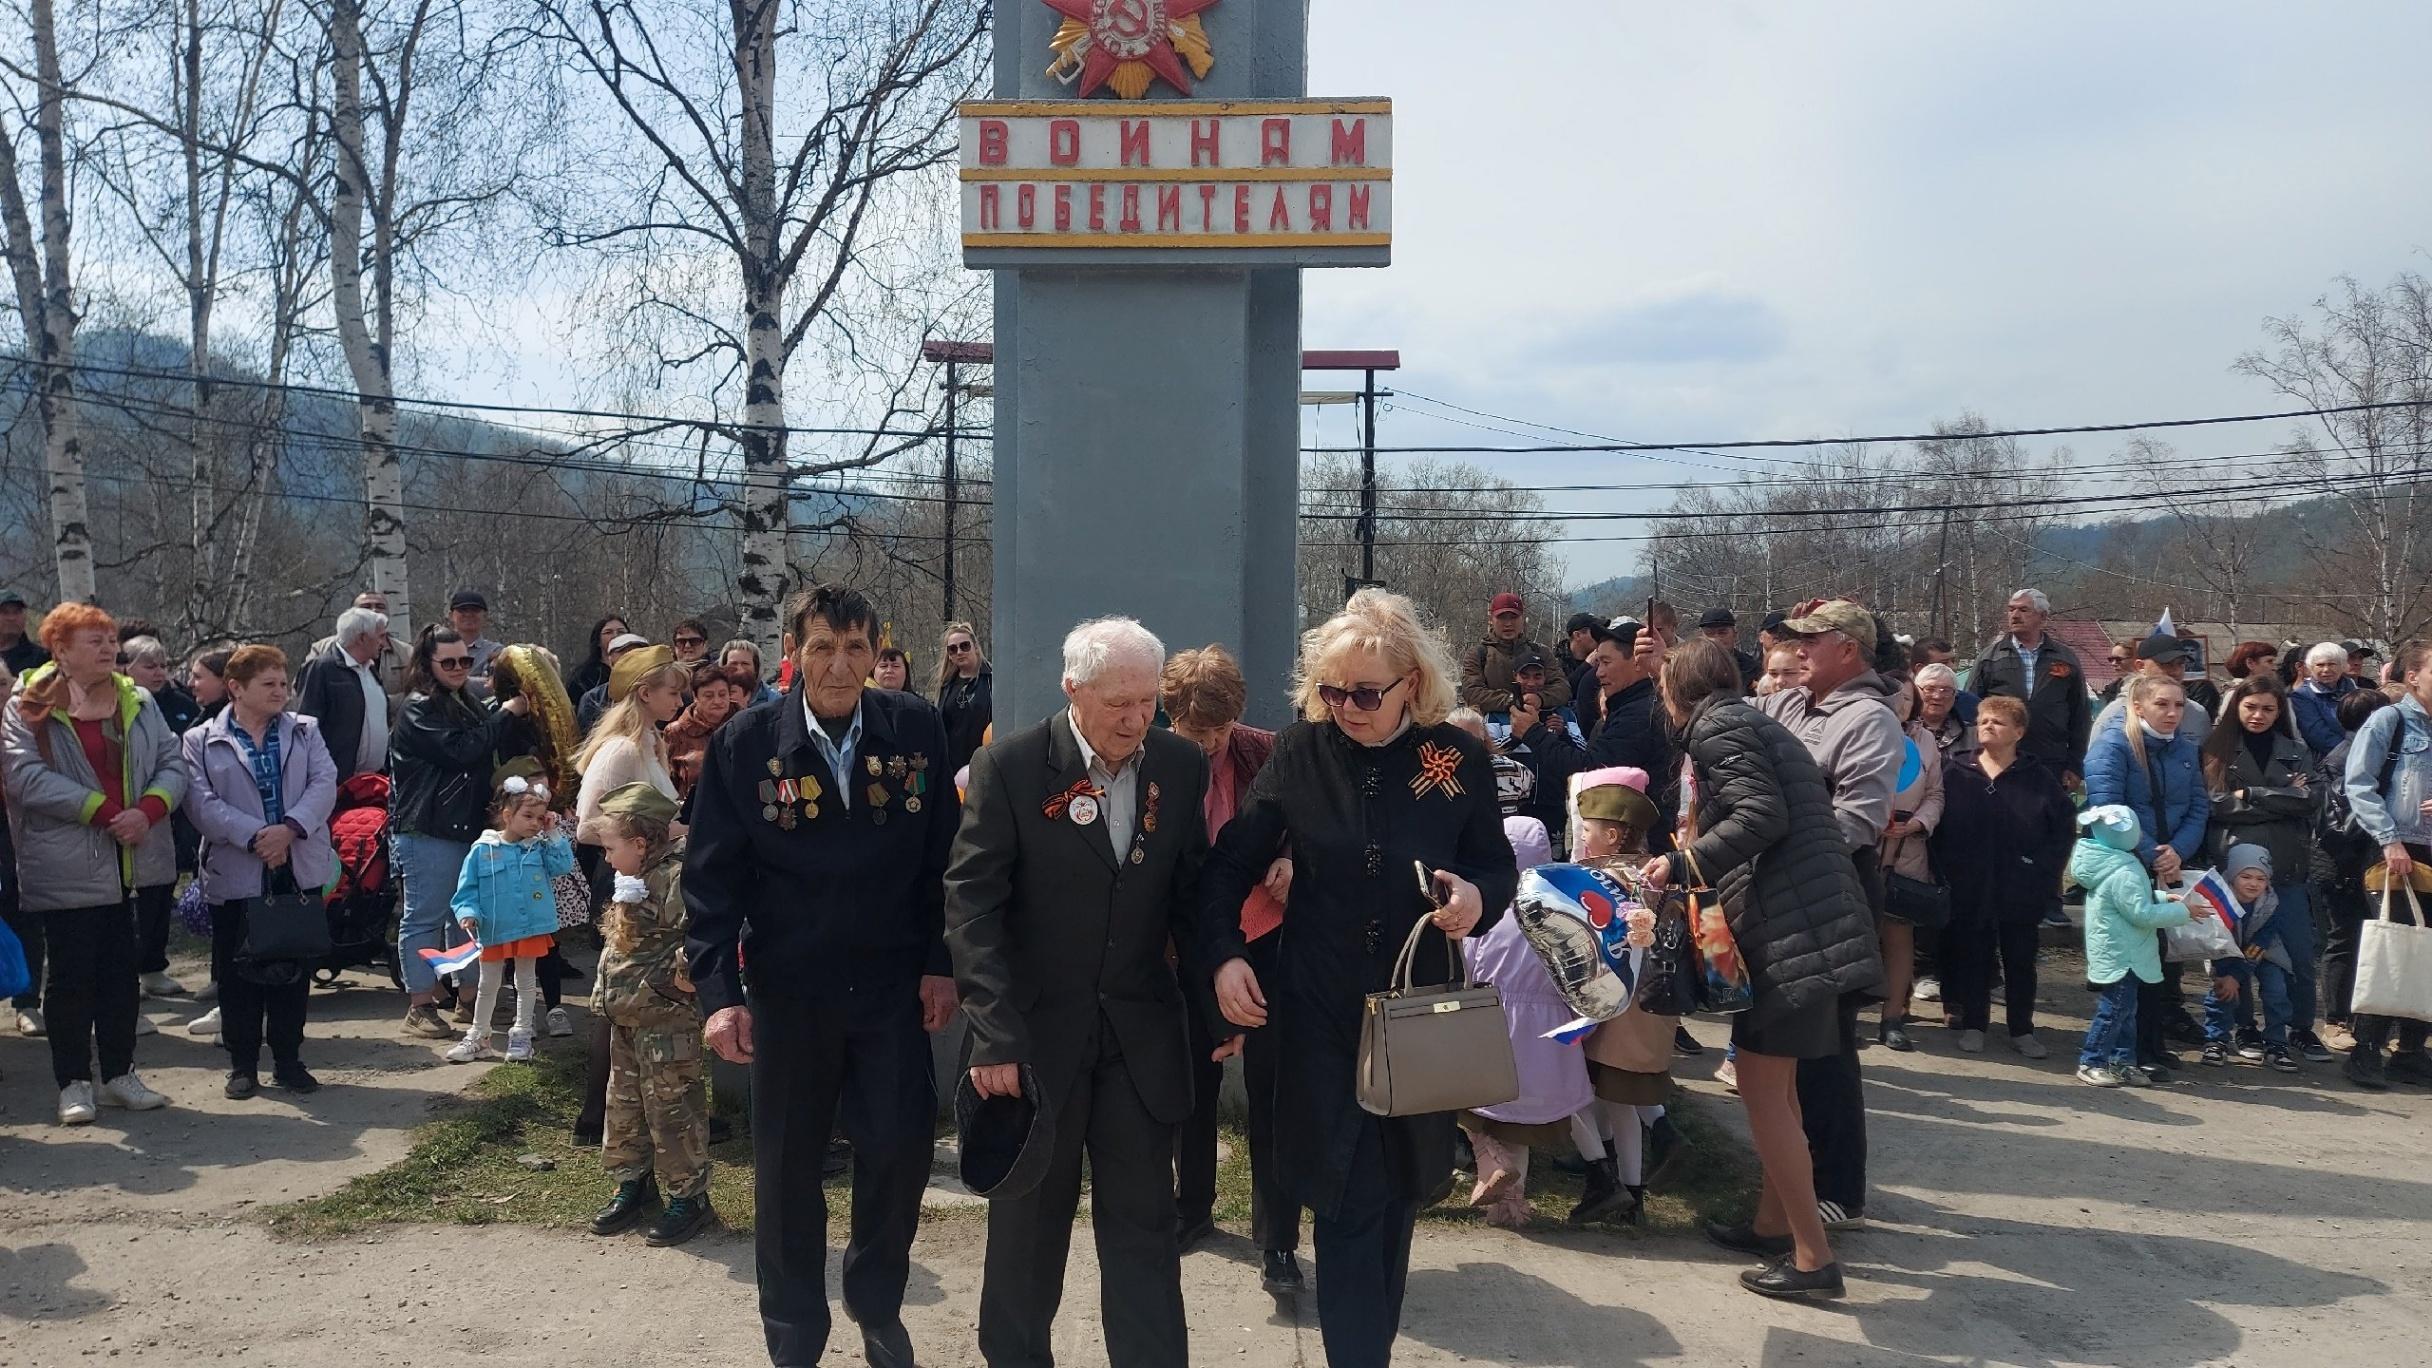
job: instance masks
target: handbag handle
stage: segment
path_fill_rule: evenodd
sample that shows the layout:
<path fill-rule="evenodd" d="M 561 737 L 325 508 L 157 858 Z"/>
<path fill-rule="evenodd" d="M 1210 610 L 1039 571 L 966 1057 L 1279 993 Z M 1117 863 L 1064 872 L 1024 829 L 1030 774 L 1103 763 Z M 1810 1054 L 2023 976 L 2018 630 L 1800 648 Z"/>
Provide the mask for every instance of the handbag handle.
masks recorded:
<path fill-rule="evenodd" d="M 1684 845 L 1679 848 L 1679 852 L 1689 871 L 1694 882 L 1693 887 L 1699 889 L 1709 889 L 1713 887 L 1703 874 L 1690 845 Z"/>
<path fill-rule="evenodd" d="M 1389 991 L 1396 996 L 1415 987 L 1411 980 L 1418 946 L 1424 933 L 1434 925 L 1431 919 L 1423 916 L 1414 925 L 1397 957 Z M 1466 958 L 1446 935 L 1452 976 L 1445 986 L 1458 990 L 1468 987 Z"/>
<path fill-rule="evenodd" d="M 2414 917 L 2414 924 L 2420 927 L 2426 924 L 2423 908 L 2413 887 L 2412 879 L 2400 880 L 2391 877 L 2385 873 L 2384 884 L 2378 920 L 2387 923 L 2393 922 L 2391 912 L 2393 907 L 2392 894 L 2394 886 L 2403 888 Z"/>

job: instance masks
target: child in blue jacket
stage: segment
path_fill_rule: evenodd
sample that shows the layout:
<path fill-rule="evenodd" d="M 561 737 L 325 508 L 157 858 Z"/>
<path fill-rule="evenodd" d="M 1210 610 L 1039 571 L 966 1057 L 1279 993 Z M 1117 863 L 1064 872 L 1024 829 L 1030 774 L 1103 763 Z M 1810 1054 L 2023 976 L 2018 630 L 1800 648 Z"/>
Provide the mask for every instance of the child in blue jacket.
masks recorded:
<path fill-rule="evenodd" d="M 558 919 L 552 881 L 576 867 L 570 845 L 550 808 L 551 795 L 532 762 L 518 761 L 501 768 L 491 809 L 492 826 L 472 844 L 450 909 L 466 932 L 480 947 L 481 977 L 472 1021 L 464 1038 L 444 1054 L 448 1062 L 469 1063 L 491 1054 L 491 1017 L 510 962 L 517 978 L 515 1022 L 508 1036 L 507 1060 L 528 1062 L 533 1056 L 533 1019 L 539 996 L 536 963 L 552 947 Z"/>
<path fill-rule="evenodd" d="M 2099 988 L 2096 1010 L 2082 1046 L 2077 1078 L 2092 1086 L 2146 1085 L 2151 1079 L 2137 1068 L 2138 985 L 2159 983 L 2163 976 L 2157 933 L 2164 926 L 2185 924 L 2192 918 L 2185 903 L 2157 896 L 2151 876 L 2137 854 L 2144 835 L 2135 812 L 2115 803 L 2086 809 L 2077 819 L 2085 834 L 2076 842 L 2068 874 L 2085 890 L 2084 938 L 2088 981 Z"/>
<path fill-rule="evenodd" d="M 2288 930 L 2273 884 L 2273 867 L 2269 852 L 2259 845 L 2240 843 L 2227 850 L 2221 870 L 2241 908 L 2237 931 L 2242 957 L 2217 959 L 2212 966 L 2214 982 L 2205 1004 L 2206 1042 L 2200 1059 L 2207 1066 L 2224 1066 L 2234 1048 L 2241 1016 L 2251 1027 L 2253 1014 L 2240 1006 L 2241 995 L 2250 991 L 2263 1012 L 2262 1061 L 2278 1072 L 2297 1072 L 2300 1067 L 2288 1041 L 2293 1009 L 2291 990 L 2298 967 L 2285 938 Z"/>

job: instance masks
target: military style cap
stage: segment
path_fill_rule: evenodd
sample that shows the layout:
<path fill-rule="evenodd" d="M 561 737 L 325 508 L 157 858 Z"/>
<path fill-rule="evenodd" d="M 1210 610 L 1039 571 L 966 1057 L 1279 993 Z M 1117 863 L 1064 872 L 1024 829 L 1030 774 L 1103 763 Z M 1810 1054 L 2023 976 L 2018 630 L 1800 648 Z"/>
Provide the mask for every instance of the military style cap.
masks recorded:
<path fill-rule="evenodd" d="M 1016 1198 L 1031 1192 L 1044 1177 L 1055 1147 L 1052 1109 L 1044 1103 L 1035 1069 L 1026 1064 L 1020 1066 L 1020 1096 L 981 1098 L 967 1071 L 956 1089 L 955 1110 L 959 1142 L 959 1175 L 970 1192 L 987 1199 Z"/>
<path fill-rule="evenodd" d="M 664 643 L 633 649 L 618 659 L 611 670 L 608 686 L 608 698 L 611 703 L 619 702 L 631 695 L 642 679 L 652 671 L 674 663 L 673 649 Z"/>
<path fill-rule="evenodd" d="M 680 810 L 677 801 L 649 783 L 638 781 L 618 786 L 599 802 L 602 814 L 665 822 L 673 821 Z"/>

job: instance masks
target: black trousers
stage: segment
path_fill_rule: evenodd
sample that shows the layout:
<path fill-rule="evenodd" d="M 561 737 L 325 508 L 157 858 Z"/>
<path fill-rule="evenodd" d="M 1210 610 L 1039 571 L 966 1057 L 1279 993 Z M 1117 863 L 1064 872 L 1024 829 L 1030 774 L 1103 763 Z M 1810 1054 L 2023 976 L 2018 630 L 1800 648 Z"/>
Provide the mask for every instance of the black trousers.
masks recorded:
<path fill-rule="evenodd" d="M 778 1368 L 805 1368 L 820 1362 L 832 1324 L 826 1291 L 827 1203 L 820 1175 L 830 1136 L 839 1122 L 854 1147 L 850 1231 L 842 1263 L 842 1296 L 848 1314 L 865 1328 L 882 1329 L 898 1324 L 910 1263 L 909 1255 L 931 1166 L 936 1099 L 928 1035 L 922 1028 L 916 980 L 857 988 L 811 1000 L 755 995 L 751 1101 L 755 1156 L 755 1257 L 760 1309 L 771 1362 Z"/>
<path fill-rule="evenodd" d="M 135 918 L 125 902 L 100 906 L 49 910 L 44 915 L 49 954 L 49 981 L 43 1004 L 57 1086 L 94 1079 L 94 1057 L 97 1051 L 103 1082 L 131 1072 L 140 995 Z"/>
<path fill-rule="evenodd" d="M 1216 1046 L 1202 1012 L 1187 1012 L 1194 1105 L 1192 1115 L 1176 1128 L 1174 1147 L 1175 1187 L 1175 1215 L 1178 1223 L 1190 1223 L 1210 1217 L 1216 1192 L 1220 1096 L 1224 1073 L 1223 1065 L 1209 1058 Z"/>
<path fill-rule="evenodd" d="M 1944 1005 L 1961 1030 L 1988 1030 L 1995 960 L 1999 963 L 2004 983 L 2006 1029 L 2014 1036 L 2032 1032 L 2037 983 L 2036 962 L 2041 930 L 2035 921 L 2001 920 L 1974 909 L 1962 912 L 1957 908 L 1942 938 Z"/>
<path fill-rule="evenodd" d="M 1393 1191 L 1379 1120 L 1365 1116 L 1334 1214 L 1317 1213 L 1312 1226 L 1318 1267 L 1317 1298 L 1322 1341 L 1328 1368 L 1383 1368 L 1390 1363 L 1401 1320 L 1414 1226 L 1420 1203 Z"/>
<path fill-rule="evenodd" d="M 1251 1172 L 1252 1237 L 1262 1251 L 1297 1251 L 1300 1241 L 1300 1206 L 1285 1177 L 1274 1138 L 1274 1096 L 1280 1060 L 1276 1035 L 1268 1029 L 1247 1032 L 1242 1056 L 1247 1110 L 1245 1131 Z M 1204 1218 L 1211 1213 L 1216 1190 L 1218 1113 L 1224 1066 L 1209 1059 L 1216 1045 L 1202 1012 L 1188 1013 L 1195 1091 L 1194 1113 L 1176 1132 L 1176 1212 L 1179 1223 Z M 1249 962 L 1261 983 L 1274 982 L 1272 935 L 1250 946 Z"/>
<path fill-rule="evenodd" d="M 1061 1299 L 1085 1153 L 1089 1164 L 1093 1226 L 1100 1269 L 1100 1319 L 1112 1368 L 1161 1368 L 1188 1362 L 1188 1341 L 1170 1187 L 1175 1126 L 1158 1121 L 1143 1104 L 1111 1031 L 1102 1024 L 1067 1097 L 1055 1098 L 1055 1153 L 1046 1175 L 1031 1192 L 991 1203 L 978 1328 L 979 1348 L 988 1368 L 1053 1368 L 1052 1327 Z"/>
<path fill-rule="evenodd" d="M 1796 1072 L 1797 1091 L 1812 1163 L 1814 1184 L 1819 1200 L 1836 1203 L 1853 1212 L 1863 1210 L 1866 1198 L 1867 1142 L 1857 1023 L 1859 1000 L 1855 994 L 1842 996 L 1838 1005 L 1840 1043 L 1836 1054 L 1798 1061 Z"/>
<path fill-rule="evenodd" d="M 2374 911 L 2359 883 L 2342 876 L 2317 901 L 2327 915 L 2328 931 L 2324 943 L 2321 970 L 2321 1014 L 2328 1022 L 2346 1024 L 2350 1015 L 2362 922 Z"/>
<path fill-rule="evenodd" d="M 169 963 L 167 949 L 175 892 L 174 885 L 159 885 L 135 889 L 135 914 L 138 933 L 138 971 L 142 974 L 166 972 Z"/>
<path fill-rule="evenodd" d="M 295 983 L 273 987 L 252 982 L 236 969 L 234 961 L 246 935 L 243 903 L 214 903 L 212 909 L 212 974 L 220 989 L 221 1034 L 234 1074 L 258 1074 L 261 1048 L 266 1039 L 276 1069 L 299 1065 L 309 1000 L 310 978 L 301 975 Z"/>
<path fill-rule="evenodd" d="M 1280 1156 L 1275 1130 L 1276 1096 L 1282 1047 L 1279 1035 L 1271 1028 L 1251 1032 L 1245 1039 L 1243 1058 L 1247 1104 L 1246 1132 L 1252 1183 L 1252 1225 L 1254 1242 L 1264 1251 L 1296 1251 L 1300 1243 L 1301 1207 Z M 1271 976 L 1262 974 L 1261 982 L 1274 982 Z"/>

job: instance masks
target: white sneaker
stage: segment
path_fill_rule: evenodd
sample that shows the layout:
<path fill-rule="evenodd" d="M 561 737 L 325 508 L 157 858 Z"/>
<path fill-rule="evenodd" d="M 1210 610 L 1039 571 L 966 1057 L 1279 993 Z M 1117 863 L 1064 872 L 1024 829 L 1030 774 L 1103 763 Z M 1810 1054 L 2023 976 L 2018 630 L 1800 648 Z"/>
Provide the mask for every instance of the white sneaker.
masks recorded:
<path fill-rule="evenodd" d="M 138 1037 L 158 1034 L 159 1030 L 158 1026 L 148 1018 L 139 1013 L 135 1021 L 134 1032 Z"/>
<path fill-rule="evenodd" d="M 57 1116 L 60 1124 L 69 1126 L 90 1124 L 96 1120 L 97 1114 L 93 1085 L 88 1081 L 78 1081 L 69 1084 L 61 1091 Z"/>
<path fill-rule="evenodd" d="M 2030 1060 L 2042 1060 L 2048 1058 L 2049 1050 L 2035 1034 L 2031 1033 L 2010 1036 L 2010 1042 L 2019 1055 Z"/>
<path fill-rule="evenodd" d="M 15 1022 L 18 1033 L 26 1038 L 42 1038 L 47 1036 L 47 1024 L 41 1011 L 37 1008 L 26 1008 L 17 1012 Z"/>
<path fill-rule="evenodd" d="M 527 1028 L 516 1027 L 510 1030 L 505 1058 L 510 1062 L 528 1062 L 534 1058 L 534 1033 Z"/>
<path fill-rule="evenodd" d="M 146 1111 L 165 1107 L 169 1101 L 165 1096 L 149 1088 L 133 1071 L 107 1081 L 99 1089 L 101 1103 L 137 1111 Z"/>
<path fill-rule="evenodd" d="M 548 1010 L 546 1014 L 546 1032 L 552 1038 L 570 1038 L 574 1033 L 569 1014 L 563 1007 L 556 1007 Z"/>
<path fill-rule="evenodd" d="M 221 1010 L 215 1006 L 210 1011 L 188 1023 L 184 1029 L 190 1034 L 200 1036 L 210 1036 L 219 1034 L 222 1028 Z"/>
<path fill-rule="evenodd" d="M 487 1030 L 477 1028 L 468 1031 L 464 1038 L 445 1052 L 443 1058 L 449 1063 L 470 1063 L 493 1054 Z"/>
<path fill-rule="evenodd" d="M 164 972 L 154 972 L 141 975 L 140 981 L 143 993 L 151 997 L 182 997 L 187 995 L 187 990 L 181 983 Z"/>
<path fill-rule="evenodd" d="M 1981 1054 L 1985 1047 L 1985 1033 L 1977 1030 L 1965 1030 L 1960 1033 L 1956 1047 L 1962 1052 L 1972 1054 Z"/>
<path fill-rule="evenodd" d="M 1941 1001 L 1942 991 L 1938 978 L 1926 976 L 1916 980 L 1911 995 L 1914 1000 L 1929 1002 Z"/>

